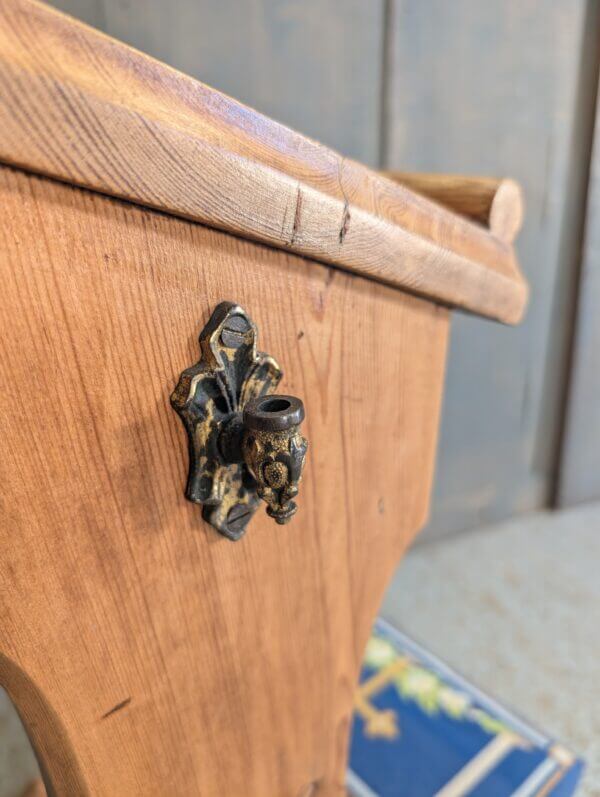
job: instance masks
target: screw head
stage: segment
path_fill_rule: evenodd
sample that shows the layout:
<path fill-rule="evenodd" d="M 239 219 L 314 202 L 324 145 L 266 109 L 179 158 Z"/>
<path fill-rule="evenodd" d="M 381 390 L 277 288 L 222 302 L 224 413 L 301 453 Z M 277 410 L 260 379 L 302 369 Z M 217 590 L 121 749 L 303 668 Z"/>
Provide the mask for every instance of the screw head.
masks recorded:
<path fill-rule="evenodd" d="M 247 504 L 235 504 L 229 511 L 227 517 L 227 525 L 229 530 L 233 536 L 238 537 L 244 533 L 245 529 L 253 514 L 252 508 Z"/>
<path fill-rule="evenodd" d="M 245 341 L 246 334 L 250 330 L 251 326 L 247 318 L 241 315 L 234 315 L 227 318 L 222 328 L 220 337 L 223 345 L 229 348 L 238 348 L 242 346 Z"/>

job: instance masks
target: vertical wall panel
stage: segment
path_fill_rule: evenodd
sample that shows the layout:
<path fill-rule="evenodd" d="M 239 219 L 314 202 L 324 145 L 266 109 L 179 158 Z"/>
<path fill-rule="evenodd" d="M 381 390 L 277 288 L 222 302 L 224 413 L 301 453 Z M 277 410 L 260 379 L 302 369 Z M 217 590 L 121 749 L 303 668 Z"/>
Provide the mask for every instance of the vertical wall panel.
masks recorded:
<path fill-rule="evenodd" d="M 524 186 L 527 206 L 526 223 L 518 243 L 519 256 L 532 289 L 532 300 L 524 325 L 510 330 L 459 316 L 454 320 L 433 512 L 429 534 L 466 529 L 545 504 L 552 477 L 569 311 L 573 264 L 582 181 L 579 140 L 586 92 L 581 90 L 589 38 L 598 36 L 597 8 L 592 28 L 583 0 L 508 0 L 465 0 L 393 1 L 386 103 L 386 167 L 410 171 L 440 171 L 516 177 Z"/>
<path fill-rule="evenodd" d="M 384 0 L 269 0 L 122 0 L 54 0 L 53 5 L 277 119 L 353 158 L 377 166 L 379 157 L 381 77 Z"/>
<path fill-rule="evenodd" d="M 600 103 L 596 105 L 596 121 L 589 189 L 576 327 L 574 341 L 571 380 L 566 411 L 566 418 L 558 485 L 558 502 L 560 506 L 567 506 L 586 501 L 600 499 L 600 244 Z"/>

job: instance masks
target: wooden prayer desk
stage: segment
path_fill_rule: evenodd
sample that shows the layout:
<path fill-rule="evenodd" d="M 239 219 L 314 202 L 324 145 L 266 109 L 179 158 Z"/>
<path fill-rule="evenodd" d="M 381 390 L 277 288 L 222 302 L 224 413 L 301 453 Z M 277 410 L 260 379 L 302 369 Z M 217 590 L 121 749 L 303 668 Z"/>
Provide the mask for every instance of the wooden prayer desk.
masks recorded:
<path fill-rule="evenodd" d="M 211 89 L 35 1 L 0 0 L 0 289 L 1 359 L 0 681 L 16 704 L 41 762 L 48 790 L 55 795 L 219 795 L 229 797 L 301 797 L 343 794 L 353 695 L 362 652 L 386 585 L 406 548 L 427 519 L 452 307 L 512 324 L 520 320 L 528 293 L 516 263 L 511 234 L 475 222 L 246 108 Z M 244 401 L 263 389 L 301 398 L 306 414 L 299 433 L 309 444 L 295 515 L 287 526 L 273 522 L 256 491 L 261 488 L 282 520 L 290 504 L 278 485 L 298 458 L 299 437 L 263 467 L 251 451 L 257 437 L 241 425 L 208 450 L 198 437 L 197 507 L 184 496 L 188 474 L 188 437 L 169 400 L 182 373 L 200 360 L 198 337 L 217 306 L 225 300 L 244 310 L 227 316 L 191 382 L 173 400 L 180 410 L 241 422 Z M 252 382 L 215 364 L 205 383 L 207 357 L 234 358 L 239 351 L 254 368 Z M 253 360 L 252 339 L 284 372 L 278 387 L 270 365 Z M 246 533 L 235 542 L 202 517 L 229 531 Z M 239 506 L 224 487 L 239 489 Z M 203 382 L 204 405 L 193 391 Z"/>

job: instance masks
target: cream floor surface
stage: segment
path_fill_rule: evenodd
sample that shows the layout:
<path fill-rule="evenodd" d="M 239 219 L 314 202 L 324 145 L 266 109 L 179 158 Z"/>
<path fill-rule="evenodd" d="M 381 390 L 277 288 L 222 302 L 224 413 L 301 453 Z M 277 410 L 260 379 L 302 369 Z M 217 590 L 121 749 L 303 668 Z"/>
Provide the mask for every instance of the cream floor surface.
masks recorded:
<path fill-rule="evenodd" d="M 543 731 L 560 739 L 585 758 L 588 767 L 577 797 L 600 797 L 600 505 L 588 506 L 555 514 L 540 513 L 450 539 L 420 545 L 406 557 L 386 596 L 381 614 L 473 681 Z"/>
<path fill-rule="evenodd" d="M 588 769 L 577 797 L 600 797 L 600 504 L 555 514 L 542 513 L 418 547 L 406 557 L 387 594 L 382 614 L 475 682 L 537 726 L 568 744 L 586 759 Z M 0 797 L 17 797 L 37 768 L 16 714 L 0 689 Z"/>

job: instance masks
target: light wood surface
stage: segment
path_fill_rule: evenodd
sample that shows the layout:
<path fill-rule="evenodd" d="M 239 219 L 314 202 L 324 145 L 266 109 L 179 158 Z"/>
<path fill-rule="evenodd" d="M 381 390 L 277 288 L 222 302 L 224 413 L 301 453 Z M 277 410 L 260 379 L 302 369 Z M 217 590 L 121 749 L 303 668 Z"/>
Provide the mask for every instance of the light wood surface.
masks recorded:
<path fill-rule="evenodd" d="M 388 287 L 181 220 L 3 166 L 0 171 L 1 379 L 0 414 L 2 505 L 0 532 L 0 681 L 16 703 L 56 795 L 184 795 L 258 797 L 342 795 L 352 700 L 362 651 L 385 586 L 403 551 L 427 518 L 448 328 L 447 310 Z M 184 500 L 187 444 L 168 397 L 182 369 L 197 359 L 197 336 L 215 304 L 225 298 L 242 303 L 260 327 L 260 347 L 280 359 L 285 373 L 281 388 L 304 399 L 310 450 L 295 520 L 282 529 L 261 512 L 240 542 L 230 543 L 202 522 L 199 509 Z"/>
<path fill-rule="evenodd" d="M 513 324 L 521 318 L 528 295 L 518 269 L 512 247 L 473 223 L 262 116 L 195 81 L 32 0 L 0 0 L 0 160 L 199 221 L 343 268 L 439 301 Z"/>
<path fill-rule="evenodd" d="M 385 172 L 386 176 L 462 215 L 466 216 L 488 228 L 493 235 L 509 243 L 514 241 L 522 225 L 524 213 L 522 190 L 516 181 L 508 178 L 499 179 L 493 178 L 438 174 L 395 172 Z"/>
<path fill-rule="evenodd" d="M 241 797 L 318 797 L 343 794 L 352 703 L 362 652 L 387 582 L 401 555 L 427 518 L 447 342 L 449 304 L 512 323 L 521 316 L 527 294 L 510 242 L 208 88 L 31 0 L 0 0 L 0 161 L 0 191 L 3 219 L 0 235 L 0 330 L 2 334 L 0 433 L 6 444 L 1 464 L 3 521 L 0 525 L 0 681 L 16 704 L 36 749 L 51 793 L 62 795 L 166 794 Z M 281 387 L 305 400 L 310 451 L 296 519 L 282 530 L 261 513 L 238 544 L 219 537 L 183 497 L 187 463 L 185 437 L 167 399 L 182 369 L 197 360 L 197 335 L 217 303 L 228 298 L 243 305 L 260 327 L 260 346 L 280 359 L 286 375 Z"/>
<path fill-rule="evenodd" d="M 32 782 L 26 789 L 22 794 L 22 797 L 47 797 L 47 793 L 43 784 L 42 780 L 39 779 Z"/>

